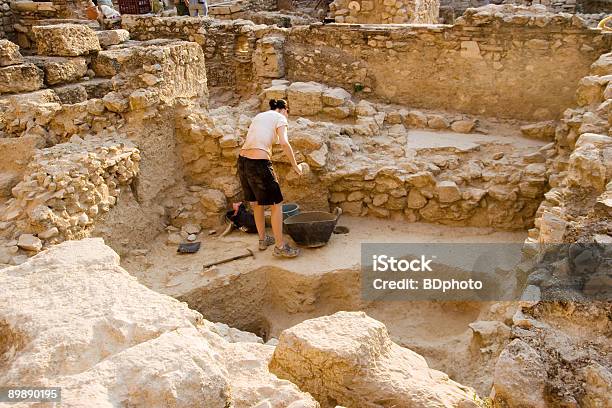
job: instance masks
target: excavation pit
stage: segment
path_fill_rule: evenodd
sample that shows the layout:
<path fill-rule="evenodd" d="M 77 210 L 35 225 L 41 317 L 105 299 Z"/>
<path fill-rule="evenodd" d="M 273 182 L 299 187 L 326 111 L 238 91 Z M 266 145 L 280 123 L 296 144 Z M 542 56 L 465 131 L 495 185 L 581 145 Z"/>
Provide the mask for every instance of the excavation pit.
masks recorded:
<path fill-rule="evenodd" d="M 91 394 L 93 406 L 115 401 L 131 406 L 181 405 L 286 408 L 295 401 L 305 407 L 364 407 L 368 397 L 385 406 L 397 406 L 412 378 L 427 378 L 423 396 L 443 385 L 469 406 L 480 398 L 492 394 L 501 407 L 604 406 L 609 399 L 610 303 L 549 302 L 549 282 L 566 279 L 595 289 L 609 281 L 609 264 L 601 263 L 577 277 L 573 258 L 561 258 L 539 270 L 529 268 L 548 242 L 594 242 L 601 247 L 611 243 L 610 114 L 611 36 L 570 14 L 554 14 L 540 7 L 492 6 L 469 10 L 452 24 L 385 24 L 359 19 L 359 9 L 383 6 L 396 14 L 409 13 L 398 4 L 412 5 L 411 0 L 336 2 L 329 12 L 338 24 L 309 24 L 322 19 L 319 10 L 289 16 L 249 9 L 274 6 L 266 1 L 216 5 L 213 18 L 124 15 L 123 30 L 99 30 L 96 23 L 68 20 L 70 5 L 28 2 L 11 3 L 20 24 L 15 43 L 0 39 L 0 105 L 0 156 L 14 158 L 0 162 L 0 276 L 8 301 L 0 303 L 0 381 L 21 384 L 24 373 L 42 384 L 63 385 L 67 405 Z M 243 199 L 235 163 L 252 119 L 273 99 L 285 98 L 290 106 L 289 141 L 307 170 L 299 177 L 279 148 L 271 156 L 286 203 L 297 203 L 301 212 L 343 210 L 339 226 L 327 245 L 290 260 L 273 258 L 271 249 L 257 252 L 257 236 L 236 231 L 221 238 L 226 212 Z M 509 299 L 453 300 L 381 300 L 363 295 L 362 243 L 427 245 L 503 246 L 509 267 L 490 269 L 486 255 L 475 277 L 488 276 Z M 291 373 L 309 347 L 310 356 L 328 352 L 323 368 L 315 366 L 305 375 Z M 398 395 L 383 394 L 380 379 L 391 373 L 403 373 Z M 413 21 L 435 22 L 436 3 L 425 1 Z M 178 244 L 202 242 L 197 253 L 177 255 Z M 329 376 L 353 381 L 343 393 Z M 249 248 L 255 255 L 208 267 L 202 266 L 246 254 Z M 364 363 L 371 369 L 337 374 L 339 370 Z M 440 259 L 444 273 L 465 266 Z M 587 259 L 591 253 L 574 244 L 573 253 Z M 405 357 L 412 362 L 408 368 L 397 363 Z M 380 14 L 384 22 L 400 20 Z"/>
<path fill-rule="evenodd" d="M 446 372 L 455 380 L 483 390 L 490 385 L 490 366 L 469 363 L 475 342 L 469 325 L 479 320 L 487 320 L 493 316 L 510 319 L 508 305 L 491 308 L 492 302 L 451 302 L 403 301 L 369 302 L 362 299 L 360 285 L 360 259 L 361 243 L 373 242 L 440 243 L 515 243 L 524 241 L 525 232 L 497 231 L 491 228 L 455 228 L 418 223 L 412 224 L 400 224 L 384 220 L 343 216 L 338 224 L 349 227 L 350 231 L 347 235 L 334 234 L 326 246 L 314 249 L 304 249 L 300 257 L 288 260 L 280 260 L 272 256 L 271 251 L 255 251 L 255 257 L 238 260 L 204 270 L 200 267 L 205 263 L 245 252 L 246 248 L 256 249 L 257 236 L 236 232 L 222 238 L 211 236 L 202 238 L 202 249 L 196 254 L 185 256 L 177 255 L 173 246 L 166 245 L 162 236 L 146 249 L 150 251 L 146 256 L 128 256 L 122 260 L 123 266 L 137 277 L 139 281 L 157 292 L 164 293 L 183 301 L 210 320 L 255 333 L 267 340 L 278 337 L 283 330 L 309 318 L 331 314 L 341 310 L 361 310 L 386 324 L 394 341 L 423 355 L 432 367 Z M 512 256 L 519 262 L 521 246 L 509 245 L 520 250 Z M 508 282 L 508 290 L 513 290 L 516 282 Z"/>

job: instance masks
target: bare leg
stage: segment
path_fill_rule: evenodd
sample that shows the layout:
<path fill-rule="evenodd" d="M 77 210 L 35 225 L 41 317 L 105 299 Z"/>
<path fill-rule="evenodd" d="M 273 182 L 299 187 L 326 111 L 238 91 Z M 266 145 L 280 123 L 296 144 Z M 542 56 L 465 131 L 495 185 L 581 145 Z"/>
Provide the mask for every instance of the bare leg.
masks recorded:
<path fill-rule="evenodd" d="M 281 248 L 284 246 L 282 227 L 283 226 L 282 213 L 282 204 L 273 204 L 271 210 L 271 224 L 273 233 L 275 240 L 276 247 Z"/>
<path fill-rule="evenodd" d="M 257 205 L 257 202 L 250 202 L 251 208 L 253 209 L 255 221 L 260 241 L 263 240 L 265 236 L 265 223 L 264 206 Z"/>

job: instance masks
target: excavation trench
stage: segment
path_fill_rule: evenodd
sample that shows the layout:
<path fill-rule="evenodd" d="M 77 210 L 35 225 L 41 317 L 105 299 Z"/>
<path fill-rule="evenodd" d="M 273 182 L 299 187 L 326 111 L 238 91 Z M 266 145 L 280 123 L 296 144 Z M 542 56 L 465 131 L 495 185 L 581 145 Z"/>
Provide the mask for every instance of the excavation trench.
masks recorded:
<path fill-rule="evenodd" d="M 487 228 L 447 227 L 421 223 L 394 225 L 391 221 L 366 218 L 343 217 L 341 224 L 350 228 L 350 234 L 334 235 L 327 247 L 303 251 L 302 257 L 292 260 L 279 260 L 271 256 L 271 250 L 255 253 L 255 258 L 247 258 L 203 270 L 201 264 L 245 251 L 256 243 L 256 236 L 236 232 L 226 238 L 208 238 L 203 240 L 200 252 L 193 255 L 177 255 L 174 249 L 162 244 L 154 246 L 148 257 L 126 257 L 123 262 L 141 281 L 153 289 L 173 296 L 203 314 L 206 319 L 257 334 L 266 341 L 278 337 L 283 330 L 308 319 L 341 311 L 363 310 L 372 317 L 385 323 L 394 341 L 423 355 L 432 367 L 448 373 L 451 378 L 476 388 L 479 393 L 487 394 L 491 384 L 491 372 L 497 350 L 485 355 L 479 351 L 485 346 L 468 325 L 480 320 L 508 319 L 509 302 L 441 301 L 365 301 L 361 293 L 360 256 L 361 242 L 464 243 L 516 243 L 524 239 L 524 232 L 500 232 Z M 520 259 L 520 253 L 513 253 L 516 259 Z"/>

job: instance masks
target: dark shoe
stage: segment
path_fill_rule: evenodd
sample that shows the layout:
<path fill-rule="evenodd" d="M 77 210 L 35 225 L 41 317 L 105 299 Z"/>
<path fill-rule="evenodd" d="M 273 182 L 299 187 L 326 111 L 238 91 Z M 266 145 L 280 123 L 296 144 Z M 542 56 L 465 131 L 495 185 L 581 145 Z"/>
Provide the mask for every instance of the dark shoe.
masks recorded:
<path fill-rule="evenodd" d="M 275 244 L 275 240 L 274 237 L 267 235 L 264 236 L 266 237 L 262 240 L 259 240 L 259 250 L 261 251 L 266 250 L 268 246 Z"/>
<path fill-rule="evenodd" d="M 279 257 L 283 257 L 290 258 L 297 257 L 300 253 L 300 252 L 299 248 L 294 248 L 290 247 L 287 243 L 281 248 L 279 248 L 275 246 L 273 253 L 274 256 Z"/>

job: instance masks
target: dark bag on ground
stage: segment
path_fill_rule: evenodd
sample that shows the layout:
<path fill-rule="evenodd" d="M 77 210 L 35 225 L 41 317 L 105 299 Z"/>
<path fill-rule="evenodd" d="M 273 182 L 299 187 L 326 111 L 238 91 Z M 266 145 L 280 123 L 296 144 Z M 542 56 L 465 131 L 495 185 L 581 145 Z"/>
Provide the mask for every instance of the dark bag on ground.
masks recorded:
<path fill-rule="evenodd" d="M 249 233 L 257 233 L 257 230 L 255 222 L 254 215 L 249 211 L 248 211 L 243 203 L 239 203 L 239 206 L 237 202 L 234 206 L 235 209 L 231 210 L 226 213 L 226 220 L 242 231 Z"/>

